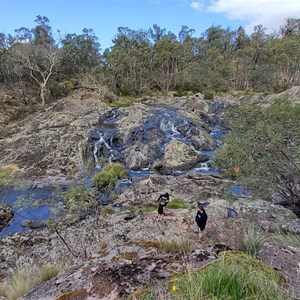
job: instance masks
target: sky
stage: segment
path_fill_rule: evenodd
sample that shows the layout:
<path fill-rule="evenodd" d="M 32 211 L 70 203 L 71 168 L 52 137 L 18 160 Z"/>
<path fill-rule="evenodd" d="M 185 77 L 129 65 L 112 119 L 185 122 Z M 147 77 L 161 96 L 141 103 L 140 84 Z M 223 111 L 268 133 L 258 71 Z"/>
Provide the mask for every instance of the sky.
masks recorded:
<path fill-rule="evenodd" d="M 300 18 L 300 0 L 0 0 L 0 32 L 6 34 L 14 34 L 14 30 L 23 27 L 31 29 L 36 25 L 34 21 L 38 15 L 45 16 L 49 19 L 53 34 L 58 38 L 57 29 L 63 35 L 70 33 L 81 34 L 84 28 L 92 29 L 99 40 L 102 50 L 112 46 L 112 40 L 118 31 L 118 27 L 127 27 L 134 30 L 142 29 L 147 30 L 155 24 L 172 32 L 177 36 L 183 24 L 196 31 L 193 36 L 199 37 L 208 27 L 220 25 L 224 28 L 236 29 L 242 25 L 248 34 L 252 32 L 255 25 L 261 24 L 267 28 L 267 32 L 271 33 L 278 29 L 284 23 L 287 18 Z"/>

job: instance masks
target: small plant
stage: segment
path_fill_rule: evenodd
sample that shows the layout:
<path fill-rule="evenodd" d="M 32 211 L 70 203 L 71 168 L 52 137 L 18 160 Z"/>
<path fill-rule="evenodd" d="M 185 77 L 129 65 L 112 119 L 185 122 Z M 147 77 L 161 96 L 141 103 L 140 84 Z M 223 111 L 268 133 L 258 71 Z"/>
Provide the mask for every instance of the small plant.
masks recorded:
<path fill-rule="evenodd" d="M 76 186 L 78 187 L 73 187 L 68 191 L 64 197 L 63 201 L 64 203 L 67 207 L 70 212 L 74 212 L 77 210 L 84 209 L 88 207 L 89 206 L 88 191 L 87 187 L 85 186 Z"/>
<path fill-rule="evenodd" d="M 109 106 L 114 108 L 125 107 L 131 106 L 134 102 L 134 98 L 129 96 L 123 96 L 116 100 L 111 102 L 109 102 Z"/>
<path fill-rule="evenodd" d="M 247 230 L 248 231 L 245 231 L 242 243 L 242 250 L 246 252 L 247 254 L 252 256 L 255 257 L 263 245 L 266 240 L 266 237 L 258 234 L 255 231 L 254 226 L 250 226 Z"/>
<path fill-rule="evenodd" d="M 28 272 L 27 272 L 23 270 L 18 270 L 12 277 L 9 283 L 10 284 L 5 285 L 5 293 L 8 298 L 8 299 L 13 300 L 17 299 L 22 296 L 29 292 L 29 291 L 35 287 L 35 281 L 33 277 L 29 276 Z"/>
<path fill-rule="evenodd" d="M 183 275 L 178 275 L 163 284 L 153 283 L 149 286 L 137 291 L 133 296 L 139 299 L 162 299 L 169 300 L 173 299 L 182 300 L 187 299 L 191 300 L 206 299 L 225 299 L 238 300 L 243 299 L 254 300 L 258 299 L 263 300 L 293 300 L 292 296 L 285 292 L 282 287 L 284 283 L 278 272 L 277 272 L 262 262 L 243 253 L 225 252 L 221 257 L 200 271 L 193 272 L 189 271 Z"/>
<path fill-rule="evenodd" d="M 143 205 L 135 205 L 130 208 L 130 213 L 134 214 L 136 211 L 149 212 L 155 211 L 157 208 L 157 206 L 152 204 L 145 204 Z"/>
<path fill-rule="evenodd" d="M 51 265 L 44 265 L 32 270 L 17 270 L 10 280 L 9 283 L 5 284 L 1 287 L 2 292 L 10 300 L 14 300 L 26 294 L 31 290 L 40 284 L 54 277 L 64 270 L 66 266 L 57 264 Z"/>
<path fill-rule="evenodd" d="M 58 274 L 66 269 L 66 266 L 62 264 L 46 264 L 48 265 L 43 265 L 38 268 L 37 269 L 35 273 L 36 279 L 36 280 L 38 283 L 42 283 L 49 280 L 54 277 L 58 275 Z"/>
<path fill-rule="evenodd" d="M 0 188 L 4 188 L 12 185 L 13 184 L 13 180 L 14 176 L 13 173 L 13 169 L 9 168 L 0 168 Z"/>
<path fill-rule="evenodd" d="M 282 233 L 275 236 L 274 237 L 275 240 L 279 243 L 283 245 L 290 246 L 298 248 L 300 248 L 300 236 L 299 234 L 287 233 Z"/>
<path fill-rule="evenodd" d="M 111 163 L 113 164 L 109 164 L 105 165 L 100 173 L 96 174 L 93 180 L 94 185 L 96 186 L 98 190 L 107 189 L 105 188 L 111 189 L 117 182 L 119 180 L 127 175 L 127 171 L 123 165 L 119 163 Z"/>
<path fill-rule="evenodd" d="M 109 206 L 105 206 L 101 208 L 101 214 L 105 215 L 110 214 L 114 213 L 113 212 L 113 209 Z"/>
<path fill-rule="evenodd" d="M 207 100 L 213 100 L 214 98 L 214 93 L 211 91 L 208 91 L 204 92 L 204 99 Z"/>
<path fill-rule="evenodd" d="M 182 198 L 177 197 L 173 199 L 169 202 L 167 207 L 173 209 L 184 209 L 188 208 L 188 206 L 184 201 Z"/>
<path fill-rule="evenodd" d="M 159 241 L 160 247 L 164 253 L 188 253 L 194 251 L 197 247 L 197 246 L 192 240 L 185 238 L 179 238 L 177 239 L 163 239 Z"/>

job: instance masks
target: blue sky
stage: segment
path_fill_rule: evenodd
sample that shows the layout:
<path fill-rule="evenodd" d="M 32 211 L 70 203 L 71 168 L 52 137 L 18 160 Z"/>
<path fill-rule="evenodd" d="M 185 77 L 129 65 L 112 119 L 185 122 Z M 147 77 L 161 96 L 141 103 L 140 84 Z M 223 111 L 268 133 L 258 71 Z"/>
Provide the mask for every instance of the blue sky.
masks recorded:
<path fill-rule="evenodd" d="M 269 32 L 279 27 L 289 17 L 300 18 L 300 0 L 191 0 L 74 0 L 0 0 L 0 32 L 7 34 L 13 34 L 15 29 L 22 27 L 31 28 L 35 26 L 34 19 L 39 15 L 48 17 L 54 33 L 59 29 L 62 35 L 69 33 L 81 34 L 83 28 L 92 28 L 99 39 L 102 50 L 112 45 L 111 41 L 117 32 L 117 27 L 128 27 L 132 29 L 149 29 L 154 23 L 177 35 L 183 24 L 196 31 L 194 36 L 200 36 L 210 25 L 222 25 L 223 29 L 229 26 L 234 29 L 241 25 L 250 33 L 255 24 L 262 24 L 267 27 Z"/>

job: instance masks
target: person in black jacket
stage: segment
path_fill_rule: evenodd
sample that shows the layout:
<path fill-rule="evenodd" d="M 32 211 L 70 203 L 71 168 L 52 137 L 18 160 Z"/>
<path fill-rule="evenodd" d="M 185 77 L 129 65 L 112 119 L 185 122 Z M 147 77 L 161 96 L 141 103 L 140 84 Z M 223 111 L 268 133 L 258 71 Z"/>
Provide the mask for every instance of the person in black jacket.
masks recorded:
<path fill-rule="evenodd" d="M 202 237 L 202 232 L 205 228 L 207 221 L 207 216 L 206 212 L 204 208 L 201 204 L 198 204 L 198 208 L 197 213 L 195 219 L 196 222 L 199 230 L 199 238 L 201 241 Z"/>
<path fill-rule="evenodd" d="M 169 194 L 167 193 L 163 194 L 161 194 L 158 199 L 157 201 L 159 201 L 158 210 L 158 215 L 157 219 L 158 221 L 162 221 L 164 217 L 164 214 L 163 209 L 167 204 L 169 201 Z"/>

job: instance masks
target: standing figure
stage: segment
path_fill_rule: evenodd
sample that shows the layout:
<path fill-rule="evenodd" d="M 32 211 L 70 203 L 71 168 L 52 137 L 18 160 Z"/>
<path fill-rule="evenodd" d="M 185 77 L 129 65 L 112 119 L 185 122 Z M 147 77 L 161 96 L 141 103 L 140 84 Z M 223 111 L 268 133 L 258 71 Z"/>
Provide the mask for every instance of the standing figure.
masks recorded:
<path fill-rule="evenodd" d="M 163 209 L 167 204 L 169 201 L 169 194 L 167 193 L 163 194 L 161 194 L 158 199 L 157 201 L 159 201 L 158 210 L 158 218 L 157 216 L 158 221 L 162 221 L 164 217 L 164 214 Z"/>
<path fill-rule="evenodd" d="M 198 208 L 197 213 L 195 219 L 196 222 L 199 230 L 199 238 L 201 241 L 202 237 L 202 232 L 205 228 L 207 220 L 207 216 L 206 212 L 204 208 L 201 204 L 198 204 Z"/>

